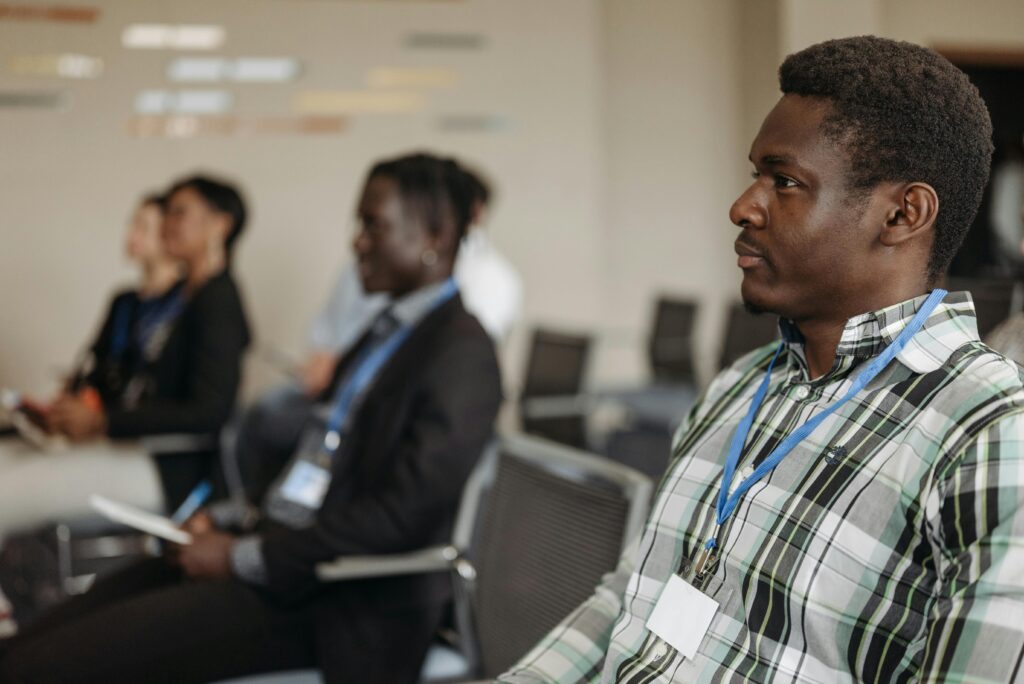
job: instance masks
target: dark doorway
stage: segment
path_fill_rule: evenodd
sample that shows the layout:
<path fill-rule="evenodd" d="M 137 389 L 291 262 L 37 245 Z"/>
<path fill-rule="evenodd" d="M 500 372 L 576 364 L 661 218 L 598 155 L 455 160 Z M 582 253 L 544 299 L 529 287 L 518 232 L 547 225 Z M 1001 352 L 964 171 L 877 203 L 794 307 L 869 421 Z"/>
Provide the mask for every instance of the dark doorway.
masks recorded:
<path fill-rule="evenodd" d="M 977 50 L 939 47 L 938 51 L 963 70 L 977 87 L 988 107 L 992 119 L 995 150 L 990 178 L 980 209 L 960 251 L 950 267 L 950 275 L 955 277 L 986 278 L 1024 275 L 1024 254 L 1021 243 L 1024 238 L 1024 222 L 1021 218 L 1021 205 L 1024 201 L 1024 51 Z"/>

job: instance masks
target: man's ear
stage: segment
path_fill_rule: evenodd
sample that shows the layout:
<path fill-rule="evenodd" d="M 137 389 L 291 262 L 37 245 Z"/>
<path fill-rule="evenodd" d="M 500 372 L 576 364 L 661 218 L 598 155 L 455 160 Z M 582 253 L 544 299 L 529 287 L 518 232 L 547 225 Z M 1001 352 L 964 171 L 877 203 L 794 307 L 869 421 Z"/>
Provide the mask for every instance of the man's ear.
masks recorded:
<path fill-rule="evenodd" d="M 457 240 L 453 227 L 448 226 L 435 233 L 428 233 L 430 237 L 429 243 L 431 248 L 435 250 L 439 256 L 443 255 L 445 256 L 454 254 L 455 250 L 455 244 Z"/>
<path fill-rule="evenodd" d="M 921 182 L 891 184 L 888 194 L 889 204 L 880 236 L 880 240 L 885 246 L 894 247 L 918 239 L 930 239 L 939 208 L 939 202 L 937 194 L 931 185 Z"/>

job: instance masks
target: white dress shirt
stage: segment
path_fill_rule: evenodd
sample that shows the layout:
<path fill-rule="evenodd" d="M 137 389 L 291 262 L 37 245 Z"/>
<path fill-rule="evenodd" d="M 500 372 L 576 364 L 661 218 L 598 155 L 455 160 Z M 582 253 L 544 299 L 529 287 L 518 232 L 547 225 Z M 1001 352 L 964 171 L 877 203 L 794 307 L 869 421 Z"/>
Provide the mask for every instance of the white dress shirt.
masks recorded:
<path fill-rule="evenodd" d="M 462 241 L 455 264 L 454 273 L 466 309 L 473 314 L 497 344 L 506 338 L 519 315 L 522 303 L 522 282 L 515 268 L 493 245 L 484 229 L 475 229 L 470 231 Z M 352 263 L 342 269 L 326 303 L 314 319 L 310 330 L 309 343 L 311 349 L 341 354 L 357 341 L 370 323 L 390 303 L 387 294 L 369 294 L 364 292 L 356 264 Z"/>

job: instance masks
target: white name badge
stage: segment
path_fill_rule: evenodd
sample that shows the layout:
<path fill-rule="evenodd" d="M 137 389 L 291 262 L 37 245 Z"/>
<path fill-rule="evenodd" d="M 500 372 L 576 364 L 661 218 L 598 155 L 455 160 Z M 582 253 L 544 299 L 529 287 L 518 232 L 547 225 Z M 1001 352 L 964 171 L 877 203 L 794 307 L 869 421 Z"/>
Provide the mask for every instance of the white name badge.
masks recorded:
<path fill-rule="evenodd" d="M 307 461 L 297 461 L 292 468 L 280 491 L 285 499 L 311 509 L 318 510 L 322 503 L 331 481 L 331 473 L 323 468 Z"/>
<path fill-rule="evenodd" d="M 646 623 L 646 627 L 685 657 L 692 660 L 696 655 L 699 647 L 719 607 L 719 603 L 704 594 L 688 582 L 674 574 L 666 584 L 652 613 Z"/>

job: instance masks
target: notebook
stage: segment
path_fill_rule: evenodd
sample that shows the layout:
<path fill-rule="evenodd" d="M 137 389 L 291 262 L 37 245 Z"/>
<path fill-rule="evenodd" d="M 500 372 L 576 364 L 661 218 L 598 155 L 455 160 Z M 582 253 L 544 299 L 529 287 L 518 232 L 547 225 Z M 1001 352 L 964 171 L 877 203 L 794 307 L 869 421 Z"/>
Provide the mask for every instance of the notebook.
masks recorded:
<path fill-rule="evenodd" d="M 115 501 L 101 495 L 94 494 L 90 496 L 89 502 L 93 508 L 111 520 L 181 545 L 189 545 L 192 541 L 192 536 L 168 518 L 151 513 L 130 505 Z"/>

